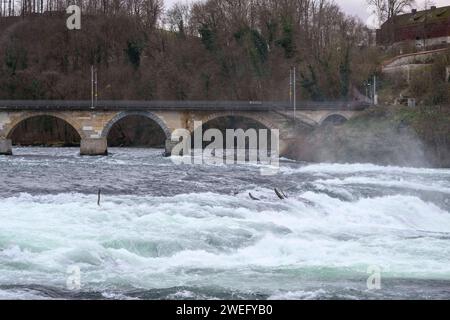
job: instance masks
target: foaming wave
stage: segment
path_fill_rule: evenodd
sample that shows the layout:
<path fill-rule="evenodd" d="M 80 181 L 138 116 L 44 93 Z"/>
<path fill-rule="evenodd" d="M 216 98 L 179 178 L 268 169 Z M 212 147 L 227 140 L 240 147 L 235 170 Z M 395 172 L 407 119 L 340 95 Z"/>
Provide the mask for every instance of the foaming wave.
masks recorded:
<path fill-rule="evenodd" d="M 443 175 L 450 176 L 450 169 L 415 168 L 408 167 L 382 166 L 368 163 L 366 164 L 332 164 L 323 163 L 319 164 L 312 164 L 303 166 L 299 168 L 282 167 L 280 171 L 286 174 L 301 173 L 306 173 L 349 174 L 354 174 L 360 172 L 385 173 L 402 173 L 426 175 L 436 175 L 441 176 Z"/>
<path fill-rule="evenodd" d="M 316 300 L 327 296 L 327 292 L 322 289 L 318 289 L 320 290 L 308 291 L 297 291 L 291 292 L 293 291 L 283 292 L 278 292 L 270 296 L 269 296 L 268 300 Z"/>
<path fill-rule="evenodd" d="M 109 290 L 128 286 L 147 289 L 172 287 L 194 283 L 201 285 L 213 284 L 219 286 L 226 282 L 233 288 L 255 290 L 261 280 L 257 275 L 266 275 L 268 286 L 287 286 L 289 281 L 282 282 L 273 274 L 274 270 L 289 270 L 294 275 L 308 273 L 321 278 L 325 269 L 335 270 L 328 276 L 334 279 L 364 273 L 370 264 L 384 267 L 386 276 L 413 277 L 450 278 L 450 267 L 448 263 L 450 234 L 450 214 L 432 204 L 411 196 L 393 196 L 362 199 L 351 202 L 339 200 L 320 193 L 308 192 L 283 202 L 270 198 L 272 190 L 260 189 L 265 200 L 260 203 L 244 198 L 244 194 L 226 196 L 212 193 L 186 194 L 168 198 L 158 197 L 106 196 L 100 207 L 96 205 L 95 197 L 77 194 L 62 194 L 50 196 L 31 196 L 26 194 L 4 199 L 0 212 L 0 219 L 5 222 L 0 226 L 0 284 L 15 281 L 24 284 L 30 282 L 64 287 L 68 266 L 78 265 L 82 271 L 85 287 Z M 244 286 L 242 277 L 255 277 Z"/>
<path fill-rule="evenodd" d="M 450 185 L 450 182 L 445 184 L 434 181 L 430 184 L 422 181 L 421 182 L 409 181 L 402 179 L 395 180 L 391 179 L 381 178 L 357 177 L 349 177 L 341 179 L 336 178 L 332 179 L 318 180 L 315 181 L 316 184 L 335 185 L 341 186 L 354 184 L 365 185 L 378 186 L 393 187 L 397 188 L 418 190 L 427 191 L 432 191 L 450 194 L 450 187 L 447 186 Z"/>

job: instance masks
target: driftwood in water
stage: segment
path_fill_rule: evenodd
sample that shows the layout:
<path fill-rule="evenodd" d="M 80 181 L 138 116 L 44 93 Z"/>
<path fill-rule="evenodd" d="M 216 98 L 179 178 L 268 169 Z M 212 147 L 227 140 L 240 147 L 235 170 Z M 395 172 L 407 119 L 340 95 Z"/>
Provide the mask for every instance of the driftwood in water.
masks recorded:
<path fill-rule="evenodd" d="M 260 201 L 260 199 L 255 197 L 250 193 L 249 194 L 250 198 L 255 201 Z"/>
<path fill-rule="evenodd" d="M 98 201 L 97 202 L 98 206 L 100 206 L 101 194 L 101 189 L 99 189 L 98 192 Z"/>
<path fill-rule="evenodd" d="M 279 199 L 283 200 L 287 198 L 287 197 L 283 192 L 276 188 L 274 190 L 276 194 L 279 198 Z"/>

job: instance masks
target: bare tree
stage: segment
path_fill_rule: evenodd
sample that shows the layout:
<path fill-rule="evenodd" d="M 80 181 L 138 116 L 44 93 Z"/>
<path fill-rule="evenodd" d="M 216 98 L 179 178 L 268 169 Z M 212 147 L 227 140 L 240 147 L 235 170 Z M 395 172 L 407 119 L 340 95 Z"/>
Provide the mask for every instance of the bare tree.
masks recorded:
<path fill-rule="evenodd" d="M 424 10 L 429 10 L 432 6 L 436 6 L 436 2 L 432 0 L 424 0 L 423 7 Z"/>
<path fill-rule="evenodd" d="M 168 26 L 170 30 L 178 32 L 182 35 L 186 35 L 188 32 L 189 23 L 191 11 L 191 6 L 187 3 L 177 2 L 170 8 L 166 14 L 166 18 Z"/>
<path fill-rule="evenodd" d="M 415 4 L 415 0 L 366 0 L 368 5 L 373 8 L 376 15 L 380 24 L 404 12 L 413 5 Z"/>
<path fill-rule="evenodd" d="M 142 7 L 142 12 L 145 24 L 147 28 L 151 29 L 155 27 L 162 13 L 163 9 L 163 1 L 161 0 L 143 0 L 141 5 Z"/>

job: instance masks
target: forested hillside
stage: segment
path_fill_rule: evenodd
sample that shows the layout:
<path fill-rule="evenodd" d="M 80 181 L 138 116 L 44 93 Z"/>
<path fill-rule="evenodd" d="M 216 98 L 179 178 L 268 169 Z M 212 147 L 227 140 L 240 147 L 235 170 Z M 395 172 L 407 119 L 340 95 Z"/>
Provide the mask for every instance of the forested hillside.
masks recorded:
<path fill-rule="evenodd" d="M 162 1 L 152 0 L 88 0 L 75 2 L 82 7 L 81 30 L 67 30 L 65 8 L 73 2 L 50 0 L 18 3 L 14 8 L 13 17 L 0 17 L 0 99 L 90 99 L 90 69 L 93 64 L 98 70 L 99 99 L 150 99 L 199 100 L 218 99 L 241 100 L 289 100 L 289 68 L 297 65 L 299 87 L 298 98 L 307 100 L 350 99 L 353 86 L 363 91 L 363 84 L 376 70 L 378 55 L 368 44 L 368 31 L 359 21 L 342 13 L 336 5 L 327 0 L 209 0 L 192 5 L 180 4 L 165 9 Z"/>

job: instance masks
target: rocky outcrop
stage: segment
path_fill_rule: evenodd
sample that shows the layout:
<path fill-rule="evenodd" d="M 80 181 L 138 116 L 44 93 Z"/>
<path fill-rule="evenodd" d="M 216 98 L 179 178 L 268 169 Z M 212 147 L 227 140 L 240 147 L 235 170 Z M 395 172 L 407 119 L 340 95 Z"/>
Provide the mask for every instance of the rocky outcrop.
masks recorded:
<path fill-rule="evenodd" d="M 384 165 L 413 166 L 421 167 L 425 166 L 450 167 L 450 148 L 449 141 L 445 137 L 445 128 L 431 139 L 426 139 L 422 132 L 418 132 L 417 127 L 411 122 L 406 120 L 398 110 L 396 111 L 380 109 L 375 111 L 371 111 L 340 126 L 329 125 L 317 128 L 307 138 L 293 146 L 289 153 L 291 157 L 299 160 L 315 162 L 360 163 L 374 163 Z M 450 126 L 446 134 L 450 137 Z"/>

